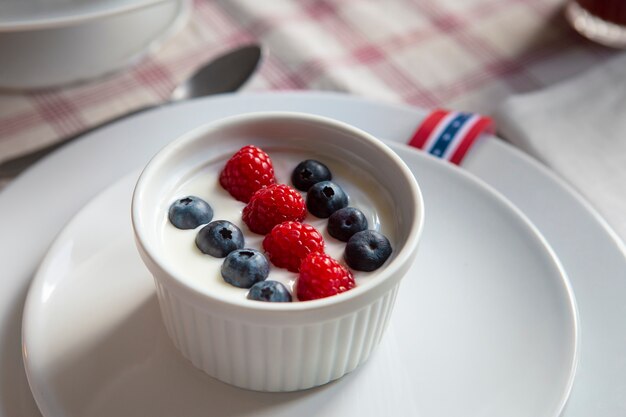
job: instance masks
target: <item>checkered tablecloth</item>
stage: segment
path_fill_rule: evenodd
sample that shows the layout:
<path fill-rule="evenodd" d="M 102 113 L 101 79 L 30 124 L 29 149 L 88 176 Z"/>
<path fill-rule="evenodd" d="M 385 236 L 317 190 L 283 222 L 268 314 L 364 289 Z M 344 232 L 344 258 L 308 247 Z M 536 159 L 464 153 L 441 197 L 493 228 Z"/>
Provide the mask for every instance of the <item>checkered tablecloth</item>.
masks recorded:
<path fill-rule="evenodd" d="M 510 94 L 538 89 L 583 71 L 613 55 L 613 51 L 594 45 L 578 36 L 563 19 L 563 0 L 245 0 L 194 0 L 191 22 L 159 50 L 131 69 L 106 78 L 69 88 L 23 94 L 0 94 L 0 161 L 37 149 L 136 108 L 163 101 L 175 86 L 208 59 L 238 44 L 260 41 L 272 52 L 246 90 L 268 90 L 308 89 L 340 91 L 386 101 L 406 103 L 427 108 L 442 107 L 490 114 Z"/>

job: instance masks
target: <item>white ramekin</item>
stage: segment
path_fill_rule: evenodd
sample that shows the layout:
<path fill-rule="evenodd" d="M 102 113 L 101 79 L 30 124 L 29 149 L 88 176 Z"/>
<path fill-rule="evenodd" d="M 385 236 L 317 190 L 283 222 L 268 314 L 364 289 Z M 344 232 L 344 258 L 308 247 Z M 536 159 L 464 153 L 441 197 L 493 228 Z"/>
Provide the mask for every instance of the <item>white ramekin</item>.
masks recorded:
<path fill-rule="evenodd" d="M 248 113 L 221 120 L 199 128 L 179 138 L 161 150 L 148 164 L 137 182 L 132 203 L 132 220 L 137 246 L 142 258 L 154 277 L 164 324 L 176 347 L 197 367 L 219 380 L 243 388 L 261 391 L 294 391 L 321 385 L 338 378 L 353 370 L 367 359 L 380 340 L 391 314 L 400 282 L 415 258 L 424 218 L 423 200 L 415 178 L 402 160 L 379 140 L 368 134 L 344 123 L 313 115 L 285 112 Z M 213 159 L 230 155 L 249 143 L 264 148 L 281 148 L 301 150 L 330 155 L 372 173 L 393 200 L 393 220 L 398 233 L 392 256 L 375 278 L 349 291 L 332 297 L 306 302 L 280 303 L 251 302 L 245 299 L 221 299 L 182 279 L 164 259 L 157 243 L 159 225 L 164 216 L 155 209 L 187 175 Z"/>

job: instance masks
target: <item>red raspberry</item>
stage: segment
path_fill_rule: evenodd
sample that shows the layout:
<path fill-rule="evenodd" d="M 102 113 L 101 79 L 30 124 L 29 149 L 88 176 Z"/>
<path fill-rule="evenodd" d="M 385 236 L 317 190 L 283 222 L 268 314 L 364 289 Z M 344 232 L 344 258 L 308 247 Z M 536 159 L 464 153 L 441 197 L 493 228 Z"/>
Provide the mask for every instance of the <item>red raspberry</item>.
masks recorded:
<path fill-rule="evenodd" d="M 266 234 L 271 231 L 274 226 L 286 221 L 303 221 L 306 215 L 306 204 L 300 193 L 289 186 L 284 184 L 275 184 L 257 191 L 250 199 L 249 203 L 244 207 L 242 215 L 243 220 L 252 232 L 260 234 Z"/>
<path fill-rule="evenodd" d="M 302 260 L 309 254 L 313 252 L 324 252 L 324 241 L 322 236 L 312 225 L 291 221 L 287 221 L 275 226 L 266 236 L 263 241 L 263 248 L 267 254 L 270 260 L 275 266 L 287 269 L 292 272 L 298 272 Z"/>
<path fill-rule="evenodd" d="M 311 253 L 301 263 L 299 276 L 296 283 L 296 292 L 299 300 L 304 301 L 317 299 L 332 296 L 349 290 L 355 287 L 355 280 L 351 272 L 331 257 L 322 253 Z"/>
<path fill-rule="evenodd" d="M 222 171 L 219 179 L 221 186 L 225 189 L 235 198 L 240 201 L 247 203 L 255 192 L 260 189 L 276 183 L 272 161 L 264 151 L 252 145 L 248 145 L 243 147 L 230 158 Z"/>

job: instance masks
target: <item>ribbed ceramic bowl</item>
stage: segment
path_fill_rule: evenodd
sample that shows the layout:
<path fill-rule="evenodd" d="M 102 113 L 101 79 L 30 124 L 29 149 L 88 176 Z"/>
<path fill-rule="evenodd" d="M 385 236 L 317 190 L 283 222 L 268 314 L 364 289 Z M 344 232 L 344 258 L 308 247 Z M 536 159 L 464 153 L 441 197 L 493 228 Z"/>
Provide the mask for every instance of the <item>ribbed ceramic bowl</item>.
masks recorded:
<path fill-rule="evenodd" d="M 165 327 L 177 348 L 197 367 L 219 380 L 243 388 L 261 391 L 294 391 L 318 386 L 341 377 L 363 363 L 380 341 L 392 311 L 399 284 L 415 257 L 422 228 L 424 213 L 422 197 L 417 182 L 403 161 L 379 140 L 360 130 L 340 122 L 312 115 L 280 112 L 246 114 L 221 120 L 192 131 L 165 147 L 149 162 L 138 180 L 132 202 L 132 220 L 137 246 L 142 258 L 154 277 Z M 188 179 L 191 174 L 212 161 L 225 161 L 240 148 L 251 143 L 269 152 L 285 149 L 331 157 L 359 170 L 370 173 L 383 190 L 393 212 L 386 218 L 393 223 L 385 226 L 395 229 L 394 250 L 389 260 L 361 286 L 356 272 L 357 286 L 347 292 L 320 300 L 286 303 L 268 303 L 214 294 L 181 275 L 165 254 L 159 232 L 164 220 L 164 198 Z"/>

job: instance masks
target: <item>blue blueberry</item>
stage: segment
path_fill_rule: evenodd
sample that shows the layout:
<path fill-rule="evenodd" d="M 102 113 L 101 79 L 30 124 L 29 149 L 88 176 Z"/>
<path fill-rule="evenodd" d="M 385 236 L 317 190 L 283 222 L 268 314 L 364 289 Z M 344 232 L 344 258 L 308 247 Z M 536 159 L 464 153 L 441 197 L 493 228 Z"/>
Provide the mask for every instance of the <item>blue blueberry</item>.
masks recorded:
<path fill-rule="evenodd" d="M 213 210 L 208 203 L 196 196 L 188 196 L 183 198 L 179 199 L 172 203 L 169 209 L 168 214 L 169 221 L 176 227 L 180 229 L 194 229 L 200 225 L 208 223 L 213 219 Z"/>
<path fill-rule="evenodd" d="M 378 269 L 388 259 L 392 252 L 392 248 L 388 239 L 382 234 L 376 231 L 370 230 L 365 230 L 354 234 L 347 242 L 345 250 L 344 257 L 348 265 L 353 269 L 361 271 L 372 271 Z"/>
<path fill-rule="evenodd" d="M 253 300 L 271 302 L 291 302 L 292 298 L 287 288 L 281 283 L 277 281 L 267 280 L 258 282 L 251 287 L 246 298 Z"/>
<path fill-rule="evenodd" d="M 291 177 L 293 185 L 299 190 L 304 191 L 308 191 L 311 186 L 322 181 L 327 181 L 332 179 L 332 175 L 327 166 L 320 162 L 315 160 L 306 160 L 299 163 L 294 170 Z"/>
<path fill-rule="evenodd" d="M 328 232 L 333 237 L 344 242 L 347 242 L 351 236 L 358 232 L 366 230 L 368 227 L 368 223 L 364 214 L 358 209 L 351 207 L 346 207 L 336 211 L 329 217 L 328 224 Z"/>
<path fill-rule="evenodd" d="M 244 237 L 242 231 L 231 222 L 222 220 L 217 220 L 203 227 L 198 233 L 195 240 L 196 246 L 204 253 L 219 258 L 225 257 L 234 250 L 243 248 L 244 244 Z"/>
<path fill-rule="evenodd" d="M 330 181 L 323 181 L 315 184 L 308 190 L 307 194 L 306 203 L 308 211 L 315 216 L 321 218 L 327 218 L 336 211 L 347 206 L 348 204 L 348 198 L 346 194 L 340 186 Z"/>
<path fill-rule="evenodd" d="M 225 259 L 221 268 L 221 275 L 226 282 L 240 288 L 250 288 L 256 283 L 265 280 L 269 274 L 269 264 L 265 256 L 257 250 L 251 249 L 237 249 L 229 254 Z"/>

